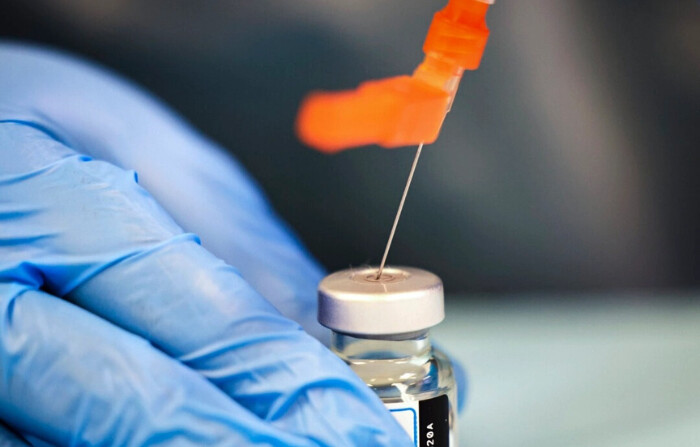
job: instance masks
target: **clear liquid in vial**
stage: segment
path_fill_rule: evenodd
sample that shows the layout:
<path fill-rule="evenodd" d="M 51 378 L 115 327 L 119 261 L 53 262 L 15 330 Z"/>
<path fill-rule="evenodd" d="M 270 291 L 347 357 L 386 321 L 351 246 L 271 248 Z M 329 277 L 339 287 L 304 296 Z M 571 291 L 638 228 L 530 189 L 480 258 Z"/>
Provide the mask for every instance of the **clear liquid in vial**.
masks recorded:
<path fill-rule="evenodd" d="M 414 441 L 415 446 L 426 447 L 454 447 L 457 434 L 456 421 L 456 385 L 450 360 L 440 351 L 432 347 L 427 330 L 414 334 L 365 338 L 332 332 L 331 349 L 349 365 L 353 370 L 381 399 Z"/>

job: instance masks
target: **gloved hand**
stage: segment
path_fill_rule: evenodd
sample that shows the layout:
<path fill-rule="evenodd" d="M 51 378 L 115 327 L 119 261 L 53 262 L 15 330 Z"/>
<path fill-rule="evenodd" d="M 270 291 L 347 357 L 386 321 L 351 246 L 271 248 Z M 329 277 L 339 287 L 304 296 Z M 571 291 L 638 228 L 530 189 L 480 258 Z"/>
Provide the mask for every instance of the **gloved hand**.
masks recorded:
<path fill-rule="evenodd" d="M 0 404 L 0 419 L 32 443 L 140 445 L 171 443 L 178 445 L 412 445 L 408 438 L 368 387 L 318 341 L 327 338 L 326 330 L 316 323 L 316 285 L 324 273 L 269 207 L 253 181 L 235 161 L 142 91 L 109 73 L 68 57 L 26 46 L 0 43 Z M 0 426 L 0 441 L 21 445 L 22 441 Z"/>

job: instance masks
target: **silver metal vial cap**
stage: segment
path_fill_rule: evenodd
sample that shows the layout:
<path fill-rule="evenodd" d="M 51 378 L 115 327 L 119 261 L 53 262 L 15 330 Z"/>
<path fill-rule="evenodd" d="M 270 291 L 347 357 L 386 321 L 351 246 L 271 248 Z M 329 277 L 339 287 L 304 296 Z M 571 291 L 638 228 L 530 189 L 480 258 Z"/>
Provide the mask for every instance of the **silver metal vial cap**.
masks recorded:
<path fill-rule="evenodd" d="M 385 267 L 380 279 L 376 279 L 377 270 L 376 266 L 338 271 L 327 276 L 320 282 L 318 289 L 318 319 L 321 324 L 337 332 L 358 335 L 380 335 L 401 334 L 425 330 L 441 322 L 444 318 L 444 301 L 443 284 L 439 277 L 427 271 L 410 267 Z"/>

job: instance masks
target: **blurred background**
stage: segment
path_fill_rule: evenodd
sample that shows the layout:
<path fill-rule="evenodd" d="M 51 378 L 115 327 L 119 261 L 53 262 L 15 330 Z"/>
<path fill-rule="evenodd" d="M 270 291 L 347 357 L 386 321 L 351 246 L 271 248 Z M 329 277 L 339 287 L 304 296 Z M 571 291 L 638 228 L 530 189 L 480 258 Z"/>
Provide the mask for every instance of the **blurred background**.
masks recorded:
<path fill-rule="evenodd" d="M 425 267 L 440 274 L 452 293 L 560 290 L 577 291 L 640 288 L 686 288 L 700 285 L 700 127 L 700 7 L 697 1 L 499 1 L 489 13 L 490 38 L 480 70 L 467 73 L 438 141 L 424 152 L 388 262 Z M 326 157 L 300 145 L 292 132 L 297 103 L 310 89 L 348 89 L 367 79 L 410 73 L 422 58 L 421 46 L 433 13 L 444 5 L 444 0 L 275 0 L 198 2 L 153 0 L 44 0 L 30 2 L 5 0 L 0 21 L 0 35 L 51 45 L 100 62 L 149 89 L 237 157 L 255 175 L 282 216 L 289 221 L 313 253 L 330 270 L 379 261 L 415 149 L 380 150 L 372 147 Z"/>
<path fill-rule="evenodd" d="M 435 330 L 443 346 L 467 367 L 470 384 L 468 406 L 461 419 L 461 445 L 517 447 L 608 446 L 700 446 L 700 84 L 700 5 L 699 1 L 501 0 L 489 11 L 490 38 L 480 70 L 466 73 L 438 141 L 424 150 L 388 262 L 424 267 L 441 275 L 448 291 L 447 320 Z M 382 150 L 370 147 L 326 157 L 303 146 L 293 136 L 294 117 L 301 97 L 311 89 L 348 89 L 367 79 L 410 73 L 422 58 L 421 46 L 434 11 L 443 7 L 444 0 L 167 1 L 163 0 L 3 0 L 0 36 L 46 44 L 98 61 L 149 89 L 240 160 L 257 178 L 276 208 L 328 270 L 379 262 L 415 149 Z"/>

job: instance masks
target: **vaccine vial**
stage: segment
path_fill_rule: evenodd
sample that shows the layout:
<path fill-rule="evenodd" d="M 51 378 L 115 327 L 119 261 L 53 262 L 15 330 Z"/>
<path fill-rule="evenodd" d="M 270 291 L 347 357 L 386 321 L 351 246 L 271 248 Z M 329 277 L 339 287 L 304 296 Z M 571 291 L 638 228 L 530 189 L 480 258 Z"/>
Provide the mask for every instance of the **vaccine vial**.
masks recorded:
<path fill-rule="evenodd" d="M 444 299 L 443 286 L 439 277 L 424 270 L 408 267 L 387 267 L 378 279 L 376 267 L 342 270 L 326 276 L 319 285 L 319 322 L 332 330 L 331 348 L 379 397 L 412 439 L 416 447 L 447 447 L 456 445 L 456 385 L 450 360 L 431 344 L 429 329 L 444 320 Z"/>

